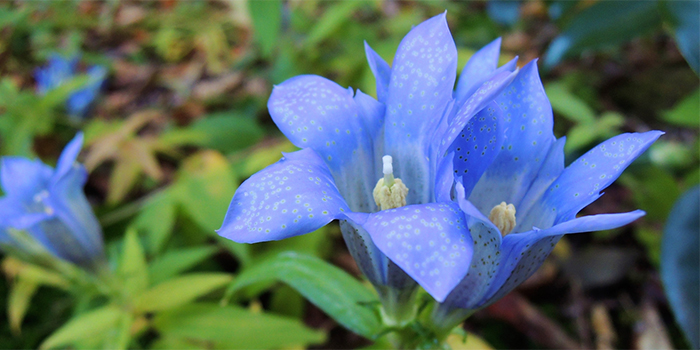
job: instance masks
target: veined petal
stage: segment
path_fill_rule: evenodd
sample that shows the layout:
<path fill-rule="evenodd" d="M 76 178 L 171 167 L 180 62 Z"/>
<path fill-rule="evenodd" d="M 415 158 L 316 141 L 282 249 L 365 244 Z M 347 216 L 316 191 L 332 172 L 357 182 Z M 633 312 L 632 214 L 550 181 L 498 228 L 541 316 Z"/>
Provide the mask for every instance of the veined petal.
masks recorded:
<path fill-rule="evenodd" d="M 253 175 L 239 187 L 232 200 L 222 226 L 217 232 L 224 237 L 240 243 L 253 243 L 286 238 L 311 232 L 325 225 L 338 217 L 341 213 L 349 211 L 347 205 L 338 192 L 327 166 L 319 156 L 312 149 L 303 150 L 287 154 L 278 162 Z"/>
<path fill-rule="evenodd" d="M 483 109 L 479 112 L 466 125 L 459 136 L 452 144 L 449 150 L 454 152 L 454 167 L 453 169 L 455 178 L 461 180 L 465 190 L 467 198 L 474 187 L 491 163 L 500 152 L 504 133 L 501 126 L 501 121 L 502 117 L 500 109 L 493 101 L 489 106 Z"/>
<path fill-rule="evenodd" d="M 289 79 L 274 88 L 268 104 L 271 116 L 281 131 L 299 148 L 311 148 L 324 160 L 334 177 L 340 191 L 345 197 L 353 211 L 371 211 L 375 209 L 372 197 L 372 189 L 379 175 L 375 173 L 373 142 L 370 136 L 371 131 L 362 126 L 365 119 L 360 117 L 361 111 L 352 96 L 352 92 L 327 79 L 317 76 L 306 75 Z"/>
<path fill-rule="evenodd" d="M 553 123 L 551 106 L 546 96 L 540 80 L 535 61 L 532 61 L 521 69 L 514 81 L 496 98 L 496 102 L 503 111 L 503 130 L 505 130 L 505 140 L 502 146 L 501 151 L 477 184 L 469 198 L 482 212 L 486 212 L 502 201 L 514 204 L 520 211 L 520 203 L 540 170 L 555 139 L 552 132 Z"/>
<path fill-rule="evenodd" d="M 616 136 L 604 142 L 592 149 L 568 166 L 552 184 L 545 193 L 541 204 L 545 212 L 551 211 L 557 215 L 553 219 L 555 224 L 572 219 L 580 210 L 601 196 L 601 192 L 606 188 L 642 153 L 657 139 L 664 133 L 659 131 L 650 131 L 643 133 L 629 133 Z"/>
<path fill-rule="evenodd" d="M 365 40 L 365 51 L 369 66 L 376 80 L 377 100 L 383 104 L 387 99 L 389 82 L 391 74 L 391 69 L 384 59 L 373 50 Z"/>
<path fill-rule="evenodd" d="M 472 260 L 472 245 L 466 225 L 466 219 L 456 203 L 448 202 L 406 206 L 370 214 L 363 226 L 371 236 L 373 241 L 383 253 L 417 282 L 440 303 L 468 271 L 469 265 L 463 262 Z"/>
<path fill-rule="evenodd" d="M 461 100 L 473 94 L 476 90 L 497 67 L 499 57 L 501 42 L 501 38 L 499 37 L 475 53 L 464 66 L 461 73 L 455 90 L 454 97 L 457 100 Z"/>
<path fill-rule="evenodd" d="M 566 234 L 604 230 L 616 228 L 625 225 L 642 217 L 645 213 L 640 210 L 616 214 L 604 214 L 581 217 L 565 222 L 544 230 L 534 230 L 527 232 L 507 235 L 503 240 L 501 251 L 503 258 L 497 277 L 493 282 L 490 290 L 486 297 L 476 306 L 483 307 L 502 297 L 527 279 L 539 268 L 561 237 Z"/>
<path fill-rule="evenodd" d="M 0 179 L 4 192 L 10 196 L 17 198 L 31 198 L 38 192 L 47 187 L 53 172 L 52 168 L 44 164 L 39 160 L 30 160 L 22 157 L 6 156 L 1 159 Z"/>
<path fill-rule="evenodd" d="M 428 202 L 432 196 L 430 180 L 431 176 L 426 160 L 429 155 L 429 144 L 433 142 L 433 131 L 441 119 L 443 111 L 451 99 L 456 72 L 457 53 L 456 48 L 445 19 L 445 14 L 440 14 L 414 27 L 404 38 L 399 46 L 393 64 L 388 92 L 385 128 L 385 152 L 394 158 L 394 174 L 402 179 L 409 189 L 407 202 L 412 204 Z"/>

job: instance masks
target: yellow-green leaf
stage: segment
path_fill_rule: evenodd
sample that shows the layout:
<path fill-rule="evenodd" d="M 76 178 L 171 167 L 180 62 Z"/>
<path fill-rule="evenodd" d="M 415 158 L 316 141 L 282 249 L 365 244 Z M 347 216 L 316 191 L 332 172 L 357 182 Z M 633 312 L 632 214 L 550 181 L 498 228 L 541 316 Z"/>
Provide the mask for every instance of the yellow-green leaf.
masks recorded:
<path fill-rule="evenodd" d="M 48 349 L 62 347 L 83 339 L 104 336 L 104 332 L 114 326 L 118 321 L 122 313 L 115 305 L 109 305 L 104 307 L 96 309 L 80 315 L 72 319 L 67 323 L 52 334 L 40 345 L 40 349 Z"/>
<path fill-rule="evenodd" d="M 150 289 L 138 297 L 135 302 L 135 310 L 138 312 L 145 312 L 160 311 L 174 308 L 186 304 L 227 284 L 232 280 L 232 276 L 228 274 L 218 273 L 202 273 L 200 274 L 191 274 L 163 282 Z"/>

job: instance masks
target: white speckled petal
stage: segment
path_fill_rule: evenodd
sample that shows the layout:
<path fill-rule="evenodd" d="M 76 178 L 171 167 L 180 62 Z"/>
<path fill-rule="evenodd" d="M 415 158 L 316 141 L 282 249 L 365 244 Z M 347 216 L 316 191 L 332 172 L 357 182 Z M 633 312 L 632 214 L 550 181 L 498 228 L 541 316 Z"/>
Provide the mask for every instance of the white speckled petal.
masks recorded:
<path fill-rule="evenodd" d="M 278 162 L 253 175 L 238 188 L 232 200 L 222 226 L 217 232 L 222 236 L 240 243 L 254 243 L 264 241 L 277 240 L 307 233 L 320 228 L 349 210 L 345 202 L 338 192 L 327 166 L 319 156 L 311 149 L 303 150 L 287 154 Z"/>
<path fill-rule="evenodd" d="M 382 103 L 386 101 L 388 93 L 388 87 L 391 73 L 391 69 L 384 59 L 380 56 L 371 48 L 367 42 L 365 42 L 365 52 L 371 70 L 376 80 L 377 100 Z"/>
<path fill-rule="evenodd" d="M 502 150 L 476 186 L 469 199 L 483 212 L 487 212 L 500 202 L 513 203 L 520 212 L 520 203 L 540 170 L 555 139 L 552 132 L 553 123 L 551 106 L 546 96 L 540 80 L 535 60 L 533 60 L 521 69 L 514 81 L 497 97 L 496 101 L 503 112 L 503 130 L 505 130 L 505 140 L 502 146 Z"/>
<path fill-rule="evenodd" d="M 429 155 L 429 146 L 433 141 L 433 131 L 439 122 L 447 105 L 451 100 L 456 75 L 457 51 L 445 19 L 445 14 L 440 14 L 414 27 L 401 41 L 393 63 L 388 93 L 385 124 L 385 152 L 394 158 L 394 174 L 403 180 L 410 190 L 407 201 L 411 205 L 430 201 L 432 194 L 430 180 L 431 175 L 426 160 Z"/>
<path fill-rule="evenodd" d="M 493 101 L 489 106 L 483 109 L 473 118 L 468 122 L 460 134 L 450 147 L 449 151 L 454 152 L 454 165 L 453 170 L 455 178 L 461 181 L 465 189 L 465 195 L 468 197 L 474 186 L 479 180 L 484 172 L 499 153 L 503 142 L 503 131 L 501 125 L 502 114 L 500 110 Z"/>
<path fill-rule="evenodd" d="M 601 192 L 606 188 L 642 153 L 657 139 L 664 133 L 659 131 L 650 131 L 645 133 L 631 133 L 619 135 L 607 140 L 589 151 L 567 167 L 545 192 L 542 207 L 549 212 L 556 212 L 556 218 L 554 224 L 572 219 L 583 208 L 601 196 Z"/>
<path fill-rule="evenodd" d="M 501 42 L 501 38 L 499 37 L 475 53 L 464 66 L 461 73 L 455 90 L 454 97 L 457 101 L 463 99 L 473 94 L 476 90 L 483 82 L 497 67 L 499 57 Z"/>
<path fill-rule="evenodd" d="M 466 225 L 466 219 L 456 203 L 449 202 L 407 206 L 371 214 L 363 226 L 371 236 L 378 248 L 390 259 L 400 267 L 438 301 L 442 301 L 467 272 L 469 266 L 466 262 L 471 260 L 472 252 L 472 243 Z"/>
<path fill-rule="evenodd" d="M 375 181 L 380 175 L 375 172 L 375 159 L 373 141 L 369 130 L 364 125 L 374 117 L 372 129 L 376 129 L 376 123 L 381 123 L 374 116 L 365 118 L 359 114 L 367 112 L 367 108 L 360 108 L 353 97 L 352 90 L 343 88 L 330 80 L 317 76 L 306 75 L 292 78 L 275 87 L 268 103 L 268 107 L 272 118 L 282 132 L 299 148 L 310 148 L 320 155 L 329 168 L 341 193 L 353 211 L 371 211 L 376 209 L 372 197 L 372 191 Z"/>
<path fill-rule="evenodd" d="M 541 265 L 559 240 L 565 234 L 588 232 L 611 229 L 626 225 L 646 214 L 641 209 L 627 213 L 591 215 L 574 219 L 544 230 L 535 230 L 527 232 L 507 235 L 503 240 L 501 249 L 502 259 L 498 274 L 485 298 L 476 306 L 483 307 L 499 299 L 530 277 Z"/>

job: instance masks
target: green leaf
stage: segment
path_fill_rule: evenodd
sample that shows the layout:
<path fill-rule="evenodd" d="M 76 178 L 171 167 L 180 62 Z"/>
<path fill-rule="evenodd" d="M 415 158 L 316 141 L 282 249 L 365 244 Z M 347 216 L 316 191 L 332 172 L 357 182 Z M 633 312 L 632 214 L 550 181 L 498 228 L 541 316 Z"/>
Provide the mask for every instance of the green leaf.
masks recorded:
<path fill-rule="evenodd" d="M 693 153 L 689 146 L 688 146 L 676 141 L 659 140 L 652 145 L 649 150 L 649 156 L 653 164 L 669 169 L 682 169 L 692 167 L 694 160 Z"/>
<path fill-rule="evenodd" d="M 700 348 L 700 291 L 700 261 L 697 248 L 700 243 L 700 222 L 698 214 L 700 210 L 700 187 L 696 186 L 684 194 L 673 207 L 666 223 L 662 245 L 661 266 L 661 276 L 668 299 L 677 321 L 693 348 Z"/>
<path fill-rule="evenodd" d="M 166 343 L 193 346 L 199 348 L 228 349 L 263 349 L 305 347 L 310 344 L 317 344 L 324 341 L 325 335 L 321 332 L 307 328 L 300 320 L 253 312 L 231 306 L 224 307 L 212 304 L 196 303 L 172 311 L 160 313 L 155 316 L 153 323 L 155 328 L 164 339 Z"/>
<path fill-rule="evenodd" d="M 170 192 L 165 191 L 156 195 L 147 201 L 133 222 L 133 226 L 145 237 L 147 250 L 152 254 L 160 251 L 172 233 L 176 218 L 176 202 Z"/>
<path fill-rule="evenodd" d="M 675 30 L 676 43 L 679 49 L 695 73 L 700 75 L 700 45 L 697 45 L 700 41 L 700 2 L 696 1 L 664 1 L 672 17 L 672 25 Z"/>
<path fill-rule="evenodd" d="M 216 248 L 212 247 L 199 247 L 195 248 L 191 248 L 174 251 L 169 251 L 152 262 L 149 268 L 149 274 L 152 284 L 157 284 L 177 275 L 182 272 L 198 264 L 209 257 L 216 252 Z"/>
<path fill-rule="evenodd" d="M 253 119 L 236 113 L 229 112 L 211 114 L 199 120 L 187 128 L 175 129 L 167 132 L 160 137 L 158 141 L 168 148 L 176 145 L 187 144 L 214 149 L 226 153 L 249 147 L 259 141 L 265 133 L 262 129 Z"/>
<path fill-rule="evenodd" d="M 134 320 L 133 314 L 122 312 L 114 328 L 106 330 L 104 334 L 105 339 L 102 343 L 102 348 L 112 350 L 127 349 L 131 338 L 131 330 Z"/>
<path fill-rule="evenodd" d="M 186 213 L 201 227 L 208 232 L 214 234 L 215 230 L 219 228 L 223 220 L 232 197 L 236 189 L 235 176 L 226 159 L 218 152 L 209 150 L 195 154 L 183 162 L 177 181 L 171 188 L 173 194 Z"/>
<path fill-rule="evenodd" d="M 378 334 L 381 325 L 377 313 L 368 304 L 377 302 L 376 296 L 358 281 L 342 270 L 318 258 L 293 252 L 285 252 L 265 262 L 245 270 L 234 282 L 227 291 L 227 295 L 254 283 L 275 280 L 281 281 L 292 287 L 342 325 L 354 332 L 371 339 Z"/>
<path fill-rule="evenodd" d="M 113 327 L 119 320 L 122 313 L 115 305 L 108 305 L 80 315 L 72 319 L 67 323 L 52 334 L 40 345 L 40 349 L 48 349 L 62 347 L 80 340 L 104 336 L 105 332 Z"/>
<path fill-rule="evenodd" d="M 312 47 L 329 37 L 352 18 L 351 14 L 359 7 L 365 3 L 361 1 L 346 1 L 342 2 L 336 2 L 330 3 L 329 7 L 321 17 L 315 24 L 305 41 L 305 45 L 307 48 Z"/>
<path fill-rule="evenodd" d="M 570 92 L 563 82 L 554 82 L 546 85 L 545 88 L 546 94 L 550 101 L 553 110 L 575 123 L 591 123 L 595 121 L 595 113 L 585 102 Z M 567 138 L 567 144 L 569 141 Z"/>
<path fill-rule="evenodd" d="M 620 181 L 627 187 L 633 190 L 633 194 L 636 206 L 647 213 L 645 220 L 663 222 L 670 211 L 675 201 L 680 195 L 680 190 L 676 181 L 668 172 L 661 168 L 650 164 L 641 169 L 632 173 L 627 173 L 620 177 Z"/>
<path fill-rule="evenodd" d="M 264 56 L 269 56 L 277 41 L 281 25 L 282 3 L 280 0 L 270 0 L 266 1 L 249 1 L 248 6 L 252 21 L 256 39 L 260 45 Z"/>
<path fill-rule="evenodd" d="M 186 304 L 223 286 L 231 281 L 231 275 L 222 273 L 202 273 L 200 274 L 191 274 L 169 280 L 159 284 L 145 292 L 136 298 L 134 308 L 138 312 L 149 312 L 167 310 Z"/>
<path fill-rule="evenodd" d="M 545 54 L 544 67 L 548 69 L 556 65 L 564 58 L 589 49 L 596 49 L 621 43 L 643 34 L 660 26 L 661 22 L 658 5 L 656 1 L 599 1 L 577 14 L 572 20 L 564 32 L 553 40 Z"/>
<path fill-rule="evenodd" d="M 20 334 L 21 324 L 25 315 L 31 299 L 39 287 L 39 283 L 35 281 L 26 279 L 19 277 L 13 282 L 8 300 L 7 311 L 11 330 L 16 334 Z"/>
<path fill-rule="evenodd" d="M 673 109 L 663 112 L 661 117 L 667 122 L 679 126 L 696 128 L 700 127 L 700 89 L 697 89 L 674 106 Z"/>
<path fill-rule="evenodd" d="M 119 274 L 123 279 L 123 285 L 122 290 L 129 295 L 137 295 L 148 286 L 148 269 L 143 250 L 140 243 L 135 229 L 129 228 L 126 233 L 123 244 L 121 260 L 119 268 Z"/>

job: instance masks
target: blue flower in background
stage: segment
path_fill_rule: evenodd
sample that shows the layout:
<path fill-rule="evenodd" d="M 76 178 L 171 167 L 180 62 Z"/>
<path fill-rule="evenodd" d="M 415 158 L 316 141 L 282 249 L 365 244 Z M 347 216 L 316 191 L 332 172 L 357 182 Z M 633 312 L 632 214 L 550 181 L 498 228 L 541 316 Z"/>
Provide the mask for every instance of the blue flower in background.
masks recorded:
<path fill-rule="evenodd" d="M 36 70 L 35 74 L 35 78 L 37 82 L 37 89 L 40 94 L 44 94 L 60 86 L 64 83 L 75 77 L 78 60 L 77 57 L 66 59 L 54 53 L 49 59 L 47 66 Z M 68 112 L 71 116 L 83 118 L 87 113 L 91 104 L 96 98 L 105 79 L 107 74 L 106 68 L 102 66 L 97 65 L 89 68 L 87 73 L 90 78 L 88 83 L 85 86 L 71 94 L 68 99 L 66 105 Z"/>
<path fill-rule="evenodd" d="M 102 233 L 101 228 L 83 192 L 83 187 L 87 179 L 87 170 L 75 160 L 82 146 L 84 136 L 80 133 L 66 146 L 59 159 L 55 170 L 38 160 L 31 160 L 20 157 L 5 157 L 1 158 L 0 178 L 5 196 L 0 199 L 0 243 L 4 244 L 15 245 L 10 229 L 26 231 L 48 251 L 58 257 L 88 267 L 104 260 Z"/>
<path fill-rule="evenodd" d="M 267 107 L 280 130 L 302 150 L 291 154 L 246 180 L 235 194 L 219 234 L 235 241 L 249 243 L 281 239 L 313 231 L 335 219 L 341 220 L 341 230 L 352 255 L 382 297 L 382 287 L 411 289 L 413 279 L 445 307 L 474 308 L 500 297 L 534 271 L 562 234 L 612 228 L 628 223 L 644 214 L 640 212 L 574 218 L 578 211 L 598 197 L 620 172 L 659 136 L 659 132 L 621 135 L 606 142 L 563 170 L 563 139 L 555 141 L 552 131 L 552 111 L 541 84 L 535 62 L 516 70 L 517 58 L 497 69 L 501 40 L 494 41 L 475 54 L 464 67 L 455 88 L 457 61 L 455 46 L 443 13 L 414 27 L 400 43 L 392 68 L 365 44 L 368 61 L 377 81 L 377 100 L 317 76 L 298 76 L 275 87 Z"/>

